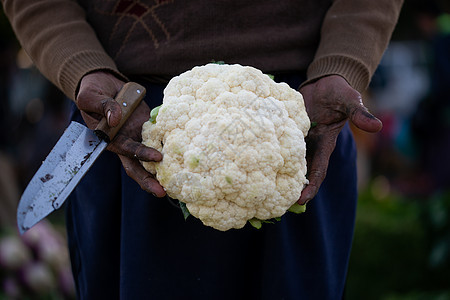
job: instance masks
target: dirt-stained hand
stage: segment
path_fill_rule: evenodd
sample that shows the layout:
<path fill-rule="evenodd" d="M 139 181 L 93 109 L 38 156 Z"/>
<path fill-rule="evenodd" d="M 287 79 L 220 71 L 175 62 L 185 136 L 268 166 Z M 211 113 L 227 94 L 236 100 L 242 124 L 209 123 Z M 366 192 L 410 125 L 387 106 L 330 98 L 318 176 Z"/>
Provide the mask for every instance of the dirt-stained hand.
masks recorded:
<path fill-rule="evenodd" d="M 321 184 L 325 178 L 330 157 L 335 147 L 337 138 L 346 121 L 348 120 L 361 130 L 373 133 L 380 131 L 382 127 L 381 121 L 372 115 L 364 105 L 362 101 L 361 94 L 350 86 L 345 79 L 337 75 L 331 75 L 322 78 L 310 84 L 303 86 L 300 90 L 304 98 L 307 112 L 311 121 L 315 126 L 311 128 L 306 139 L 307 149 L 307 154 L 308 176 L 309 183 L 302 193 L 298 203 L 304 204 L 313 198 L 317 193 Z"/>
<path fill-rule="evenodd" d="M 160 161 L 163 155 L 158 151 L 152 148 L 144 146 L 141 142 L 141 134 L 142 124 L 149 119 L 150 110 L 145 102 L 142 101 L 108 146 L 107 149 L 118 154 L 126 173 L 140 185 L 142 189 L 158 197 L 162 197 L 166 194 L 163 188 L 155 178 L 143 168 L 139 161 Z M 120 106 L 114 99 L 116 95 L 125 84 L 111 73 L 98 71 L 88 74 L 83 77 L 81 81 L 76 101 L 77 106 L 80 110 L 83 118 L 87 125 L 91 129 L 95 129 L 99 122 L 103 117 L 107 117 L 107 122 L 110 127 L 117 126 L 122 118 L 122 112 Z"/>

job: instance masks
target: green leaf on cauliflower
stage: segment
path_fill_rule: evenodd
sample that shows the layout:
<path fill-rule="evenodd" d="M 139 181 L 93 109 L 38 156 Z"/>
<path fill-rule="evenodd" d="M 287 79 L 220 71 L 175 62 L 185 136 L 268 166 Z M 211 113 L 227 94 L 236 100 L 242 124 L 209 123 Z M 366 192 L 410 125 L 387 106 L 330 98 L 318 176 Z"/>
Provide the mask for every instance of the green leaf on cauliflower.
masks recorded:
<path fill-rule="evenodd" d="M 306 211 L 306 204 L 301 205 L 298 203 L 294 203 L 288 210 L 288 211 L 298 214 L 302 213 Z"/>
<path fill-rule="evenodd" d="M 260 229 L 262 227 L 262 223 L 261 220 L 255 218 L 248 220 L 248 221 L 251 225 L 257 229 Z"/>
<path fill-rule="evenodd" d="M 257 229 L 260 229 L 264 223 L 267 224 L 274 224 L 277 222 L 281 221 L 281 217 L 276 217 L 278 218 L 273 218 L 266 220 L 262 220 L 255 218 L 248 220 L 248 221 L 251 225 Z"/>
<path fill-rule="evenodd" d="M 150 113 L 150 117 L 149 121 L 154 124 L 156 123 L 156 118 L 162 105 L 158 106 L 152 109 Z"/>
<path fill-rule="evenodd" d="M 270 77 L 268 78 L 272 78 L 270 79 L 275 80 L 275 76 L 271 74 L 265 74 Z"/>
<path fill-rule="evenodd" d="M 256 218 L 254 218 L 248 221 L 251 225 L 257 229 L 261 228 L 263 223 L 271 224 L 275 224 L 277 222 L 281 221 L 282 217 L 277 217 L 272 219 L 264 220 L 260 220 Z M 298 214 L 302 213 L 306 211 L 306 204 L 302 205 L 295 203 L 287 210 L 290 212 Z"/>
<path fill-rule="evenodd" d="M 180 201 L 179 202 L 179 207 L 180 207 L 183 214 L 185 220 L 191 215 L 185 203 Z"/>

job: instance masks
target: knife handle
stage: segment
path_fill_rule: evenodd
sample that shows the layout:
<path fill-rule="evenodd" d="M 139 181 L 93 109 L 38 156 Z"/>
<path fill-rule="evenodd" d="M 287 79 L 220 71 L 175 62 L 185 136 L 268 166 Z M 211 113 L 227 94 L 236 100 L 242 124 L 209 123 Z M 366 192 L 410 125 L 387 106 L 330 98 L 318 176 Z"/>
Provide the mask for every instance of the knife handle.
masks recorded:
<path fill-rule="evenodd" d="M 120 122 L 117 126 L 113 127 L 109 127 L 107 123 L 106 117 L 102 118 L 102 119 L 93 132 L 99 137 L 109 143 L 112 140 L 131 114 L 132 114 L 139 104 L 145 95 L 146 91 L 144 87 L 134 82 L 129 82 L 124 85 L 115 98 L 122 110 L 122 118 Z"/>

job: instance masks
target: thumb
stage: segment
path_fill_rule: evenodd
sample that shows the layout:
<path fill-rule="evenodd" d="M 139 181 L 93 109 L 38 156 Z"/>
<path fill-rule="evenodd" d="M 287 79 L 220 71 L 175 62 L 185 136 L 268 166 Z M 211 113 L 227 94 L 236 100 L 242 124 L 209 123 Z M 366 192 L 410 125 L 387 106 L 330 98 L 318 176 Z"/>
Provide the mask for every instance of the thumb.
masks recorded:
<path fill-rule="evenodd" d="M 100 98 L 98 96 L 94 97 L 90 97 L 86 99 L 82 97 L 77 98 L 77 105 L 79 109 L 91 115 L 94 114 L 100 115 L 102 117 L 106 117 L 108 126 L 113 127 L 119 124 L 122 117 L 122 113 L 120 105 L 112 98 L 107 98 L 100 100 L 95 100 L 95 98 Z"/>
<path fill-rule="evenodd" d="M 119 91 L 125 82 L 118 79 L 113 75 L 106 72 L 99 71 L 85 75 L 81 80 L 78 95 L 77 93 L 76 101 L 77 107 L 86 115 L 88 115 L 92 118 L 99 120 L 105 116 L 107 120 L 107 124 L 111 127 L 117 126 L 119 124 L 122 117 L 122 111 L 121 107 L 113 98 Z"/>
<path fill-rule="evenodd" d="M 372 114 L 369 111 L 363 104 L 361 101 L 359 104 L 354 104 L 350 109 L 350 113 L 349 118 L 352 123 L 358 128 L 362 130 L 370 133 L 374 133 L 379 132 L 382 128 L 382 122 Z"/>

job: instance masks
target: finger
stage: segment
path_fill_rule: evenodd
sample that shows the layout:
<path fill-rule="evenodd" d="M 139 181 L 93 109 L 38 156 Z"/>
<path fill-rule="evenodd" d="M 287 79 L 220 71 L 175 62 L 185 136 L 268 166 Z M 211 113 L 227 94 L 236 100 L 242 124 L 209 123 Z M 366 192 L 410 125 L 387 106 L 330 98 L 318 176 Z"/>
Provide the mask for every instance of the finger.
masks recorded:
<path fill-rule="evenodd" d="M 328 165 L 328 159 L 324 158 L 315 157 L 312 163 L 312 168 L 308 174 L 308 178 L 309 182 L 302 192 L 300 197 L 298 203 L 302 205 L 305 204 L 314 198 L 316 194 L 317 194 L 322 183 L 325 178 Z"/>
<path fill-rule="evenodd" d="M 94 98 L 97 97 L 90 97 L 86 96 L 81 92 L 77 100 L 77 105 L 79 109 L 85 112 L 93 114 L 98 114 L 102 116 L 107 118 L 107 122 L 110 127 L 118 126 L 122 117 L 122 111 L 120 106 L 114 99 L 110 98 L 106 98 L 100 101 Z"/>
<path fill-rule="evenodd" d="M 162 154 L 154 148 L 148 147 L 139 142 L 137 142 L 130 138 L 122 134 L 118 134 L 112 142 L 108 146 L 108 150 L 121 155 L 125 156 L 129 158 L 136 158 L 142 161 L 162 161 Z"/>
<path fill-rule="evenodd" d="M 118 155 L 121 161 L 125 171 L 127 175 L 139 184 L 141 188 L 147 192 L 152 194 L 157 197 L 163 197 L 167 194 L 164 189 L 155 178 L 142 167 L 138 160 L 129 158 L 121 155 Z"/>
<path fill-rule="evenodd" d="M 90 114 L 83 112 L 85 111 L 80 111 L 82 117 L 86 124 L 88 128 L 93 129 L 95 129 L 97 126 L 102 117 L 101 115 L 97 114 Z"/>
<path fill-rule="evenodd" d="M 361 103 L 358 105 L 354 105 L 351 107 L 349 117 L 352 123 L 357 127 L 362 130 L 370 133 L 374 133 L 379 132 L 382 128 L 382 122 L 368 111 L 368 109 Z"/>
<path fill-rule="evenodd" d="M 321 185 L 326 176 L 329 160 L 330 157 L 335 147 L 336 139 L 330 136 L 324 138 L 315 138 L 316 140 L 310 148 L 309 146 L 308 155 L 308 173 L 307 177 L 309 181 L 308 185 L 304 188 L 298 201 L 298 203 L 302 205 L 313 199 L 318 192 Z"/>

